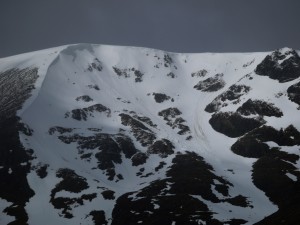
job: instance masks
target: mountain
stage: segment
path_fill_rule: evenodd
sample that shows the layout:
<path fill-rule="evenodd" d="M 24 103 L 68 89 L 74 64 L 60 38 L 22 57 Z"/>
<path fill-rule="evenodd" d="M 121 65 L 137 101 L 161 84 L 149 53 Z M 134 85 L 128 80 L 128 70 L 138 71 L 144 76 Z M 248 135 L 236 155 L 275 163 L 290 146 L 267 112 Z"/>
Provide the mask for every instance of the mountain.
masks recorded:
<path fill-rule="evenodd" d="M 200 224 L 216 225 L 227 224 L 234 225 L 249 224 L 300 224 L 300 147 L 300 53 L 288 47 L 265 53 L 222 53 L 180 54 L 151 49 L 87 44 L 74 44 L 0 59 L 0 224 L 52 225 L 57 224 L 107 224 L 118 225 L 149 224 L 179 225 Z"/>

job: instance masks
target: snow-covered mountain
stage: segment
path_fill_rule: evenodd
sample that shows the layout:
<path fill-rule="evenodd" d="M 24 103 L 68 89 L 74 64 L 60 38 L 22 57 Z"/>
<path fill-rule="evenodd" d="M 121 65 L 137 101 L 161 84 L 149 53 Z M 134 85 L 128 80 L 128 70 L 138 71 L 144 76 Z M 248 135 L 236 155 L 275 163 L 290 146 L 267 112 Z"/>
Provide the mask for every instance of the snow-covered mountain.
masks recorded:
<path fill-rule="evenodd" d="M 57 224 L 103 224 L 122 225 L 145 224 L 159 225 L 220 224 L 300 224 L 300 113 L 300 61 L 299 52 L 286 48 L 264 53 L 192 54 L 171 53 L 152 49 L 84 44 L 75 44 L 0 59 L 0 224 L 52 225 Z"/>

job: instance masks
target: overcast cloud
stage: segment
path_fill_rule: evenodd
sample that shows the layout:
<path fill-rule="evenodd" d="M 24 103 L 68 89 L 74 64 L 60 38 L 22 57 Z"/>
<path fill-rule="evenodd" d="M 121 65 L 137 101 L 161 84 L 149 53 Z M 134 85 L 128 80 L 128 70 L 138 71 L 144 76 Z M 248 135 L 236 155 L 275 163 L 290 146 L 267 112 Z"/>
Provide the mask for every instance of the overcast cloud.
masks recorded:
<path fill-rule="evenodd" d="M 233 52 L 266 51 L 287 46 L 300 50 L 300 0 L 294 0 L 171 0 L 0 0 L 0 57 L 67 44 L 84 42 L 89 43 L 138 46 L 154 48 L 175 52 Z"/>

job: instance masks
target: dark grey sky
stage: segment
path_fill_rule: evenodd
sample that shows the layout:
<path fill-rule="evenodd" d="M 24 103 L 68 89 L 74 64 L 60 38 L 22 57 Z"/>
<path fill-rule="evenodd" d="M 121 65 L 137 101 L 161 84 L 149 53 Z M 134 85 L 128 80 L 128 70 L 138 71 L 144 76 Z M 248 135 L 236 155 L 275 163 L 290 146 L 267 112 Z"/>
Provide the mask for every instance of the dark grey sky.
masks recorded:
<path fill-rule="evenodd" d="M 0 0 L 0 57 L 72 43 L 93 43 L 119 45 L 142 46 L 176 52 L 230 52 L 263 51 L 271 50 L 286 46 L 300 50 L 300 0 L 294 0 L 153 0 Z"/>

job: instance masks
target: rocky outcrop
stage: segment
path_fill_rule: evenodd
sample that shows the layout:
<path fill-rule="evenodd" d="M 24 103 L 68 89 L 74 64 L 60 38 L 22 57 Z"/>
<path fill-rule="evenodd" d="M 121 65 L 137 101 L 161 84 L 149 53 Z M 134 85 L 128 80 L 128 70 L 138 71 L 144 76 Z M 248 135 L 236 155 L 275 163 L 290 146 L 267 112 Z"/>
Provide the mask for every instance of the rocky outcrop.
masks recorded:
<path fill-rule="evenodd" d="M 253 115 L 267 116 L 272 117 L 270 116 L 279 117 L 283 116 L 283 115 L 282 111 L 271 103 L 266 102 L 261 100 L 254 100 L 248 99 L 244 104 L 237 109 L 237 112 L 241 114 L 246 116 Z"/>
<path fill-rule="evenodd" d="M 246 157 L 254 158 L 258 158 L 267 154 L 270 150 L 270 147 L 264 142 L 270 142 L 270 141 L 274 142 L 280 146 L 289 146 L 300 145 L 300 132 L 293 126 L 291 125 L 284 129 L 277 130 L 272 127 L 268 126 L 263 126 L 253 130 L 237 140 L 237 142 L 233 144 L 231 148 L 233 152 L 239 155 Z"/>
<path fill-rule="evenodd" d="M 208 224 L 220 224 L 235 222 L 235 224 L 244 224 L 246 221 L 238 219 L 235 221 L 219 221 L 213 218 L 213 215 L 206 204 L 202 199 L 217 203 L 218 202 L 226 202 L 241 207 L 249 207 L 249 204 L 244 196 L 235 196 L 232 198 L 228 197 L 228 189 L 232 184 L 227 181 L 223 178 L 215 175 L 211 166 L 205 162 L 203 158 L 195 153 L 189 152 L 176 155 L 172 161 L 172 165 L 167 172 L 167 178 L 155 181 L 139 191 L 127 193 L 118 198 L 112 214 L 112 225 L 127 224 L 170 224 L 174 223 L 183 224 L 198 224 L 199 220 L 204 221 Z M 214 186 L 215 180 L 219 185 L 218 190 L 225 190 L 219 193 L 224 198 L 220 199 L 213 193 L 211 186 Z"/>
<path fill-rule="evenodd" d="M 300 58 L 296 51 L 291 49 L 285 48 L 284 49 L 280 49 L 275 51 L 271 54 L 266 56 L 264 60 L 259 64 L 257 66 L 255 70 L 255 73 L 259 75 L 271 77 L 269 78 L 277 80 L 281 83 L 290 81 L 300 77 Z"/>
<path fill-rule="evenodd" d="M 153 142 L 156 138 L 155 134 L 139 120 L 135 119 L 129 115 L 124 113 L 119 114 L 119 115 L 121 118 L 121 122 L 124 126 L 128 126 L 130 127 L 132 132 L 135 137 L 142 145 L 143 146 L 148 146 L 153 143 Z"/>
<path fill-rule="evenodd" d="M 289 87 L 287 90 L 288 95 L 289 99 L 299 105 L 299 109 L 300 107 L 300 82 L 297 83 Z"/>
<path fill-rule="evenodd" d="M 80 101 L 89 102 L 94 100 L 90 97 L 91 96 L 86 95 L 82 95 L 84 96 L 80 96 L 76 98 L 76 101 Z"/>
<path fill-rule="evenodd" d="M 186 125 L 183 123 L 187 122 L 181 117 L 179 116 L 182 114 L 181 111 L 176 108 L 168 108 L 164 110 L 163 110 L 158 113 L 159 116 L 162 116 L 165 121 L 167 121 L 167 125 L 168 125 L 174 129 L 176 128 L 180 130 L 177 133 L 180 135 L 190 134 L 190 128 Z"/>
<path fill-rule="evenodd" d="M 157 103 L 161 103 L 170 99 L 171 99 L 171 97 L 166 95 L 167 94 L 161 93 L 154 93 L 151 95 L 153 95 L 155 100 Z"/>
<path fill-rule="evenodd" d="M 62 141 L 67 144 L 73 143 L 77 143 L 78 154 L 80 155 L 81 159 L 89 161 L 93 158 L 97 160 L 98 165 L 98 169 L 105 171 L 107 176 L 109 180 L 113 180 L 118 175 L 115 171 L 115 164 L 122 164 L 122 155 L 129 159 L 135 155 L 135 154 L 140 151 L 136 149 L 131 139 L 123 134 L 113 134 L 97 133 L 91 136 L 85 136 L 77 134 L 67 134 L 59 135 L 58 138 Z"/>
<path fill-rule="evenodd" d="M 67 112 L 65 115 L 65 118 L 67 118 L 71 116 L 74 119 L 79 121 L 83 120 L 86 121 L 88 117 L 94 117 L 94 112 L 102 113 L 103 112 L 105 113 L 108 118 L 111 114 L 111 110 L 105 106 L 101 104 L 96 104 L 85 108 L 75 109 L 74 108 L 71 112 Z"/>
<path fill-rule="evenodd" d="M 166 139 L 162 139 L 155 142 L 149 147 L 147 153 L 150 154 L 158 154 L 160 157 L 165 158 L 169 155 L 175 154 L 174 153 L 174 146 L 170 141 Z"/>
<path fill-rule="evenodd" d="M 275 150 L 271 150 L 265 155 L 260 158 L 254 163 L 253 168 L 253 172 L 252 176 L 253 182 L 258 188 L 265 192 L 272 202 L 279 206 L 279 210 L 270 216 L 257 223 L 257 225 L 266 225 L 277 224 L 280 220 L 282 224 L 297 224 L 300 219 L 299 211 L 300 191 L 300 174 L 299 170 L 295 165 L 299 159 L 298 155 L 291 154 L 281 151 Z M 287 175 L 293 176 L 296 180 L 293 180 Z"/>
<path fill-rule="evenodd" d="M 206 79 L 202 81 L 199 81 L 197 85 L 196 85 L 193 87 L 197 90 L 200 90 L 204 92 L 214 92 L 219 90 L 223 88 L 225 85 L 226 84 L 222 77 L 223 77 L 223 74 L 217 74 L 213 77 L 211 77 Z"/>
<path fill-rule="evenodd" d="M 115 66 L 114 65 L 113 69 L 116 74 L 120 77 L 128 78 L 133 77 L 135 77 L 135 82 L 142 82 L 143 80 L 144 73 L 141 72 L 141 71 L 134 68 L 127 68 L 121 69 Z"/>
<path fill-rule="evenodd" d="M 72 218 L 73 216 L 72 211 L 72 207 L 76 206 L 77 204 L 82 205 L 83 205 L 83 201 L 87 200 L 90 201 L 97 197 L 97 193 L 77 195 L 79 196 L 77 197 L 57 197 L 56 194 L 62 191 L 79 194 L 80 193 L 85 190 L 89 187 L 87 182 L 85 178 L 78 175 L 73 170 L 66 168 L 62 168 L 64 169 L 59 169 L 56 174 L 57 177 L 62 179 L 55 187 L 51 192 L 51 197 L 50 201 L 54 207 L 54 208 L 59 209 L 60 209 L 65 218 Z"/>
<path fill-rule="evenodd" d="M 251 88 L 249 86 L 243 85 L 238 85 L 236 84 L 231 86 L 230 85 L 229 89 L 218 96 L 209 104 L 206 106 L 205 111 L 211 113 L 219 111 L 222 107 L 227 106 L 230 101 L 233 104 L 235 104 L 239 102 L 239 98 L 249 92 Z"/>
<path fill-rule="evenodd" d="M 92 63 L 89 64 L 87 69 L 89 70 L 87 71 L 93 72 L 94 70 L 98 70 L 96 71 L 101 72 L 103 70 L 103 66 L 101 61 L 97 58 L 95 58 Z"/>
<path fill-rule="evenodd" d="M 215 114 L 214 114 L 209 121 L 213 129 L 229 137 L 237 137 L 241 136 L 250 131 L 260 126 L 266 122 L 261 118 L 246 118 L 242 116 L 238 113 L 228 112 L 220 112 Z"/>
<path fill-rule="evenodd" d="M 191 73 L 191 77 L 199 77 L 197 78 L 201 77 L 205 77 L 208 73 L 208 71 L 204 69 L 202 70 L 201 70 Z"/>

